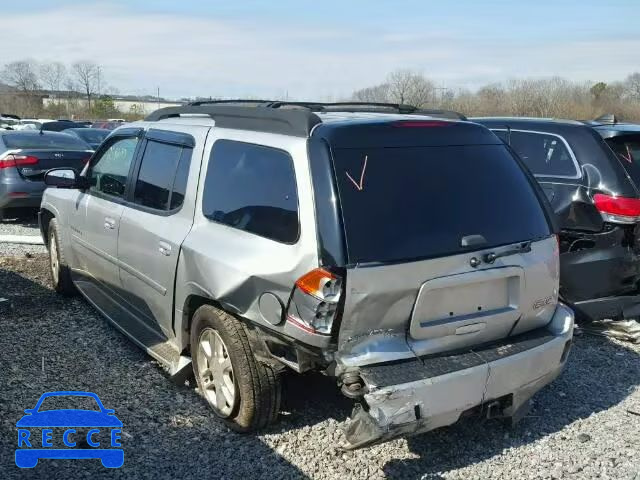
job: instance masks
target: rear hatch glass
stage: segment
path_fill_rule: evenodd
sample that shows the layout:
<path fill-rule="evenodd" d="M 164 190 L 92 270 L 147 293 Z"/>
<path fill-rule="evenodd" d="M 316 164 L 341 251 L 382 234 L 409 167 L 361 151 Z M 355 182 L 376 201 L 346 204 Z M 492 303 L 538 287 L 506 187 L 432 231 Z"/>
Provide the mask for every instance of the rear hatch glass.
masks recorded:
<path fill-rule="evenodd" d="M 395 262 L 459 254 L 463 252 L 547 237 L 551 232 L 544 210 L 529 180 L 505 145 L 458 145 L 374 148 L 337 148 L 333 151 L 335 171 L 343 216 L 349 263 Z M 480 234 L 487 242 L 475 247 L 462 247 L 462 238 Z"/>
<path fill-rule="evenodd" d="M 612 149 L 627 172 L 637 186 L 640 187 L 640 133 L 633 134 L 621 135 L 605 139 L 611 149 Z"/>

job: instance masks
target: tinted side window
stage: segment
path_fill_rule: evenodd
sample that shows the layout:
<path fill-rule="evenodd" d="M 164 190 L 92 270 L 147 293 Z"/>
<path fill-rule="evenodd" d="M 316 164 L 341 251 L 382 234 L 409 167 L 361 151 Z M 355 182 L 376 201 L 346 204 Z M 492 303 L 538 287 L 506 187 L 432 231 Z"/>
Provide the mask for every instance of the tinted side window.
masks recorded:
<path fill-rule="evenodd" d="M 124 197 L 126 183 L 139 139 L 136 137 L 128 138 L 116 138 L 97 160 L 94 161 L 89 174 L 90 182 L 90 191 L 95 191 L 118 197 Z"/>
<path fill-rule="evenodd" d="M 520 157 L 534 175 L 557 177 L 578 177 L 579 173 L 576 167 L 571 154 L 563 140 L 559 137 L 551 134 L 516 131 L 512 130 L 510 136 L 510 144 L 513 149 Z M 505 134 L 500 136 L 504 141 L 506 138 L 506 132 L 501 132 Z"/>
<path fill-rule="evenodd" d="M 142 159 L 135 188 L 134 199 L 135 203 L 158 210 L 165 210 L 177 208 L 182 205 L 192 150 L 179 145 L 165 143 L 149 140 L 146 145 Z M 175 199 L 171 194 L 179 172 L 180 178 L 178 187 L 180 191 L 175 194 Z"/>
<path fill-rule="evenodd" d="M 203 203 L 203 213 L 209 219 L 283 243 L 296 243 L 299 233 L 298 210 L 298 201 L 294 169 L 291 157 L 286 153 L 277 149 L 234 141 L 220 140 L 215 143 L 212 150 L 204 188 Z"/>

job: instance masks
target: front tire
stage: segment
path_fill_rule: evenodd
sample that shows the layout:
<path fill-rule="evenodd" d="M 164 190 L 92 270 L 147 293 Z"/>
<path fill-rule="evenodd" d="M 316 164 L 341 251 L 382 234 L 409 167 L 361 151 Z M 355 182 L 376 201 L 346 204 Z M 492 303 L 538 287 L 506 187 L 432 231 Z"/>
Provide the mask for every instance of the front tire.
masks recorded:
<path fill-rule="evenodd" d="M 52 218 L 49 224 L 48 232 L 49 262 L 50 270 L 53 287 L 56 292 L 65 296 L 72 296 L 76 294 L 76 290 L 72 280 L 70 270 L 66 262 L 63 251 L 60 247 L 61 243 L 59 239 L 59 226 L 56 218 Z"/>
<path fill-rule="evenodd" d="M 279 412 L 281 393 L 280 377 L 277 371 L 267 364 L 257 361 L 252 351 L 245 325 L 229 314 L 210 305 L 204 305 L 195 312 L 192 323 L 191 334 L 191 350 L 194 374 L 201 394 L 215 412 L 229 428 L 239 432 L 250 432 L 258 430 L 275 421 Z"/>

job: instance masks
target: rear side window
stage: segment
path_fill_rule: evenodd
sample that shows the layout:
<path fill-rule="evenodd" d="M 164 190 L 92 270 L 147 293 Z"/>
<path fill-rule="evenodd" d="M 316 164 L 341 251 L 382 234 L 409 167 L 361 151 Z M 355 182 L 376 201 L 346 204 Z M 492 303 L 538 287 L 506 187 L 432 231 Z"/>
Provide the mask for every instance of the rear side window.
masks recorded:
<path fill-rule="evenodd" d="M 50 149 L 73 150 L 87 150 L 91 148 L 83 141 L 68 134 L 48 133 L 44 131 L 42 135 L 38 132 L 21 132 L 17 133 L 6 134 L 2 135 L 2 139 L 6 146 L 11 149 Z"/>
<path fill-rule="evenodd" d="M 469 250 L 461 246 L 462 237 L 481 234 L 487 242 L 475 248 L 484 248 L 547 237 L 551 231 L 541 203 L 524 171 L 504 145 L 470 145 L 396 148 L 334 149 L 334 165 L 343 217 L 349 263 L 404 261 L 463 253 Z"/>
<path fill-rule="evenodd" d="M 192 149 L 184 146 L 149 140 L 146 145 L 142 158 L 134 192 L 134 202 L 145 207 L 163 211 L 176 209 L 182 206 L 186 189 L 186 183 L 191 159 Z"/>
<path fill-rule="evenodd" d="M 283 243 L 295 243 L 299 237 L 298 201 L 295 176 L 292 158 L 286 152 L 273 148 L 240 142 L 225 140 L 219 140 L 214 144 L 205 181 L 203 199 L 203 214 L 211 220 Z"/>
<path fill-rule="evenodd" d="M 501 131 L 494 131 L 502 140 L 509 144 L 520 157 L 534 175 L 567 178 L 579 178 L 580 175 L 573 157 L 567 145 L 561 137 L 545 133 L 511 130 L 511 132 Z"/>

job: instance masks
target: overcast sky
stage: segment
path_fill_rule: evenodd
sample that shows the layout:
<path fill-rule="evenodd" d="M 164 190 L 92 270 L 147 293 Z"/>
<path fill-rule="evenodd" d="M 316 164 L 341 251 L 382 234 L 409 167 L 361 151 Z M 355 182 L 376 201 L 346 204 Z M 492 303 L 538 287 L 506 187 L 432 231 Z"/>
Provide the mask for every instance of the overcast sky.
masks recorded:
<path fill-rule="evenodd" d="M 538 0 L 534 1 L 472 0 L 388 0 L 239 0 L 235 1 L 165 0 L 25 0 L 1 2 L 0 64 L 24 58 L 68 63 L 87 58 L 102 65 L 107 82 L 124 94 L 154 94 L 158 86 L 163 97 L 201 96 L 228 97 L 288 97 L 300 99 L 342 98 L 358 88 L 381 82 L 390 71 L 400 68 L 411 68 L 450 88 L 474 88 L 485 83 L 526 76 L 544 77 L 558 75 L 575 80 L 612 81 L 640 69 L 640 0 Z"/>

